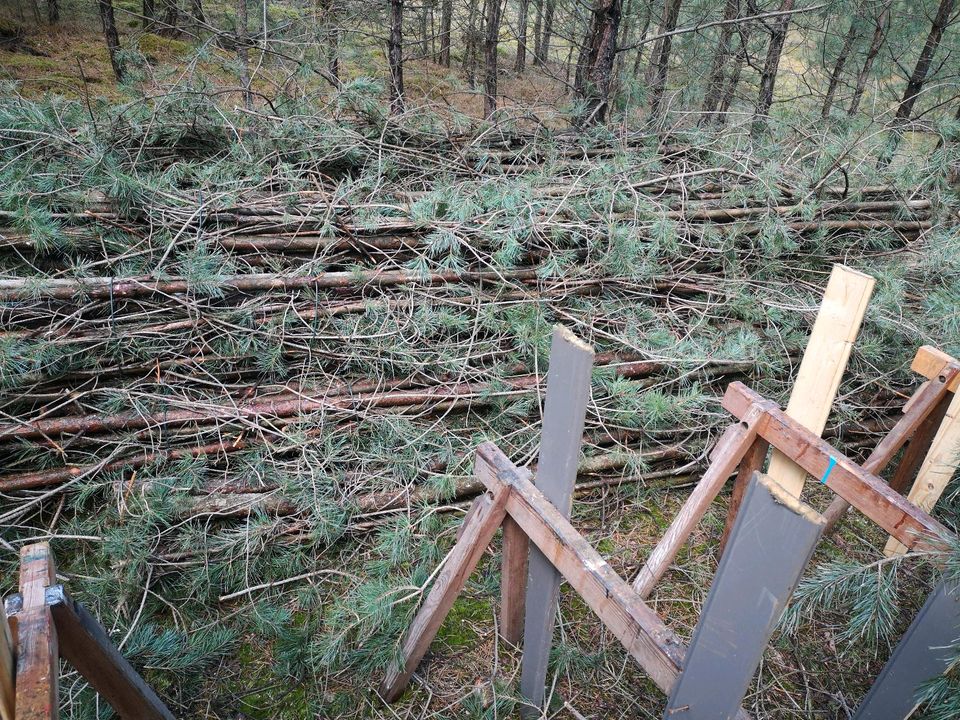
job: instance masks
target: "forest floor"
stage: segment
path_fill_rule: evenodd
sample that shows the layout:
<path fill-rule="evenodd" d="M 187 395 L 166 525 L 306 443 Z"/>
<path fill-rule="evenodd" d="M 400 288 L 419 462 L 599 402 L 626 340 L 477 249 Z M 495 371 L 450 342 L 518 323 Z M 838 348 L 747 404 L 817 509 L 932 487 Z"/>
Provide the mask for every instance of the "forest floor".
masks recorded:
<path fill-rule="evenodd" d="M 522 107 L 494 125 L 473 120 L 481 99 L 456 78 L 426 61 L 410 64 L 410 113 L 388 119 L 378 85 L 357 80 L 333 95 L 314 78 L 286 85 L 270 63 L 254 84 L 277 101 L 242 110 L 232 58 L 219 49 L 197 58 L 183 41 L 145 35 L 139 39 L 138 84 L 116 87 L 98 32 L 68 28 L 62 34 L 25 36 L 18 50 L 0 50 L 0 72 L 22 84 L 0 96 L 0 432 L 0 591 L 14 590 L 18 546 L 49 538 L 65 585 L 98 615 L 180 718 L 496 718 L 514 709 L 519 654 L 496 639 L 499 538 L 451 612 L 409 692 L 393 707 L 373 692 L 433 570 L 446 553 L 473 493 L 470 453 L 482 440 L 494 440 L 521 466 L 535 462 L 550 328 L 563 322 L 598 350 L 580 474 L 572 521 L 625 579 L 631 579 L 684 499 L 728 417 L 717 401 L 729 381 L 741 380 L 783 404 L 833 262 L 842 262 L 877 277 L 877 286 L 826 432 L 839 447 L 862 460 L 919 384 L 908 363 L 922 343 L 960 354 L 958 194 L 943 181 L 942 159 L 909 145 L 889 169 L 874 164 L 879 139 L 856 125 L 752 143 L 742 131 L 596 129 L 581 135 L 559 130 L 558 87 L 537 74 L 505 78 L 502 90 Z M 920 557 L 881 564 L 884 533 L 854 512 L 820 546 L 806 575 L 795 625 L 777 631 L 744 704 L 758 718 L 847 718 L 930 587 L 930 570 Z M 572 591 L 564 587 L 550 675 L 551 717 L 659 718 L 665 699 Z M 727 495 L 716 502 L 650 603 L 674 630 L 688 639 L 714 572 Z M 93 718 L 103 711 L 85 682 L 69 673 L 60 685 L 66 718 Z M 936 514 L 956 527 L 960 506 L 954 483 Z M 822 510 L 828 490 L 814 487 L 808 501 Z"/>

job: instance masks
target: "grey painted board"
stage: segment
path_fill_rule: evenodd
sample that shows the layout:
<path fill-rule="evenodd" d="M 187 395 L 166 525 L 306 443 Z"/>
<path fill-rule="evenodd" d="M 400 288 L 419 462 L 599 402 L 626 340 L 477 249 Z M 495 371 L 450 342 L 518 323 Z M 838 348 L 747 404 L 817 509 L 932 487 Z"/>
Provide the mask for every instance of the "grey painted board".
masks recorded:
<path fill-rule="evenodd" d="M 682 671 L 673 688 L 664 717 L 668 720 L 718 720 L 736 717 L 741 703 L 771 635 L 799 580 L 820 536 L 824 523 L 823 517 L 785 491 L 774 480 L 755 472 L 745 496 L 685 658 Z"/>
<path fill-rule="evenodd" d="M 553 333 L 540 449 L 535 484 L 563 515 L 569 517 L 579 457 L 590 386 L 594 351 L 563 326 L 556 326 Z M 529 704 L 522 712 L 526 716 L 538 714 L 544 698 L 546 677 L 561 577 L 559 573 L 541 552 L 531 545 L 525 606 L 523 652 L 520 687 L 522 696 Z"/>
<path fill-rule="evenodd" d="M 901 720 L 910 716 L 917 704 L 915 698 L 922 683 L 935 677 L 946 670 L 951 654 L 948 646 L 960 636 L 960 586 L 941 583 L 930 595 L 903 637 L 856 712 L 853 720 Z"/>

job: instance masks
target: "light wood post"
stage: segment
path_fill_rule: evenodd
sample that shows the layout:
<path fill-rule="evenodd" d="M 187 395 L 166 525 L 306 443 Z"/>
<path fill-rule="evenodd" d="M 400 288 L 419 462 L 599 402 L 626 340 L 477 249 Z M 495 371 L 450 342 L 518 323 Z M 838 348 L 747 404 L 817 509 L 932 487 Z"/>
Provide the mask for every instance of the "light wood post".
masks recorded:
<path fill-rule="evenodd" d="M 786 411 L 787 415 L 818 435 L 822 433 L 874 286 L 874 278 L 841 265 L 834 265 L 810 338 L 809 338 Z M 775 449 L 766 473 L 795 497 L 800 497 L 806 475 L 805 471 Z"/>
<path fill-rule="evenodd" d="M 954 394 L 938 431 L 921 466 L 907 500 L 928 512 L 932 510 L 960 464 L 960 394 Z M 891 537 L 883 550 L 888 557 L 906 552 L 906 546 Z"/>
<path fill-rule="evenodd" d="M 55 584 L 55 565 L 53 556 L 47 542 L 23 546 L 20 553 L 20 591 L 22 598 L 22 609 L 18 616 L 16 695 L 16 720 L 58 720 L 58 694 L 59 662 L 58 641 L 51 614 L 45 600 L 45 591 L 48 586 Z"/>
<path fill-rule="evenodd" d="M 566 328 L 558 326 L 554 329 L 548 372 L 542 435 L 535 484 L 564 517 L 569 516 L 576 477 L 589 392 L 594 351 Z M 537 548 L 532 548 L 529 557 L 529 574 L 525 603 L 524 640 L 520 686 L 521 694 L 528 704 L 521 712 L 527 716 L 538 714 L 544 698 L 545 684 L 561 576 L 546 557 Z"/>
<path fill-rule="evenodd" d="M 822 516 L 795 498 L 771 479 L 756 472 L 746 492 L 742 509 L 731 533 L 729 545 L 722 558 L 686 655 L 681 675 L 674 686 L 664 716 L 665 720 L 731 720 L 735 717 L 771 635 L 799 580 L 820 536 L 824 523 Z"/>

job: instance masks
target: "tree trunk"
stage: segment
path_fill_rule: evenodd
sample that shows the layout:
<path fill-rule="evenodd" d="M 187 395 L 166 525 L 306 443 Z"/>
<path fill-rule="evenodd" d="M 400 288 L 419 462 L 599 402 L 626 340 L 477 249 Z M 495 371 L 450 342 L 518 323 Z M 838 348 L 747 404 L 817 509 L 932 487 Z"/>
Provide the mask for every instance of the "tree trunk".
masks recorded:
<path fill-rule="evenodd" d="M 535 17 L 533 33 L 534 41 L 534 53 L 533 62 L 534 66 L 542 65 L 543 60 L 542 47 L 543 4 L 543 0 L 533 0 L 535 7 Z"/>
<path fill-rule="evenodd" d="M 649 76 L 651 118 L 659 117 L 666 83 L 672 42 L 672 35 L 662 38 L 656 42 L 651 61 Z M 676 29 L 681 4 L 681 0 L 665 0 L 663 16 L 659 30 L 660 34 L 671 32 Z"/>
<path fill-rule="evenodd" d="M 864 93 L 866 84 L 875 59 L 881 48 L 886 35 L 891 3 L 887 1 L 876 21 L 876 25 L 873 37 L 862 67 L 858 75 L 854 93 L 848 113 L 851 117 L 856 113 Z"/>
<path fill-rule="evenodd" d="M 484 41 L 485 59 L 484 108 L 485 117 L 491 117 L 496 109 L 497 79 L 497 55 L 501 17 L 501 0 L 487 0 Z"/>
<path fill-rule="evenodd" d="M 527 32 L 529 8 L 529 0 L 519 0 L 517 27 L 517 52 L 515 66 L 516 73 L 521 73 L 525 70 L 526 52 Z"/>
<path fill-rule="evenodd" d="M 577 96 L 584 101 L 584 114 L 580 121 L 581 125 L 588 125 L 594 122 L 603 122 L 606 116 L 617 44 L 618 33 L 621 16 L 621 0 L 595 0 L 587 42 L 581 52 L 581 58 L 578 64 L 577 82 L 575 89 Z"/>
<path fill-rule="evenodd" d="M 166 0 L 166 4 L 161 34 L 168 37 L 175 37 L 178 33 L 179 8 L 178 0 Z"/>
<path fill-rule="evenodd" d="M 752 131 L 752 135 L 756 136 L 765 128 L 768 115 L 772 105 L 779 64 L 783 49 L 794 4 L 794 0 L 782 0 L 780 11 L 786 13 L 773 19 L 770 39 L 766 58 L 761 75 L 760 86 Z"/>
<path fill-rule="evenodd" d="M 328 71 L 335 80 L 339 82 L 340 78 L 339 55 L 339 29 L 337 24 L 336 11 L 338 7 L 336 0 L 319 0 L 320 17 L 316 19 L 319 27 L 318 39 L 320 47 L 326 50 L 320 51 L 325 54 Z"/>
<path fill-rule="evenodd" d="M 429 53 L 428 41 L 429 37 L 428 26 L 428 22 L 429 4 L 428 0 L 421 0 L 422 3 L 419 16 L 420 32 L 420 52 L 423 57 L 427 57 Z"/>
<path fill-rule="evenodd" d="M 718 108 L 714 116 L 714 124 L 722 127 L 726 122 L 731 105 L 736 94 L 736 90 L 747 58 L 750 27 L 740 29 L 740 37 L 741 43 L 734 61 L 734 65 Z"/>
<path fill-rule="evenodd" d="M 113 71 L 118 81 L 123 81 L 123 71 L 119 61 L 118 55 L 120 47 L 119 38 L 115 22 L 114 9 L 112 0 L 98 0 L 98 10 Z"/>
<path fill-rule="evenodd" d="M 912 74 L 906 87 L 895 117 L 895 124 L 901 125 L 909 121 L 917 98 L 923 87 L 931 64 L 946 28 L 951 20 L 951 16 L 956 0 L 941 0 L 937 14 L 934 19 L 930 31 Z"/>
<path fill-rule="evenodd" d="M 60 16 L 59 0 L 47 0 L 48 21 L 51 25 L 59 22 Z"/>
<path fill-rule="evenodd" d="M 550 47 L 550 43 L 552 35 L 554 17 L 556 6 L 556 0 L 542 0 L 545 6 L 543 18 L 542 36 L 540 44 L 541 49 L 540 54 L 540 65 L 545 64 L 549 58 Z"/>
<path fill-rule="evenodd" d="M 251 82 L 249 73 L 248 30 L 248 21 L 247 0 L 237 0 L 236 6 L 237 24 L 236 30 L 237 52 L 240 69 L 240 79 L 245 109 L 249 110 L 253 109 L 252 96 L 250 90 Z"/>
<path fill-rule="evenodd" d="M 730 60 L 732 41 L 736 26 L 732 23 L 721 27 L 718 43 L 713 59 L 707 89 L 702 107 L 702 114 L 699 121 L 701 125 L 710 121 L 720 101 L 724 85 L 725 69 Z M 733 21 L 739 16 L 740 8 L 740 0 L 726 0 L 723 17 L 723 21 Z"/>
<path fill-rule="evenodd" d="M 440 38 L 440 64 L 445 67 L 450 68 L 451 64 L 451 35 L 453 4 L 451 0 L 442 0 L 441 7 Z"/>
<path fill-rule="evenodd" d="M 646 39 L 649 29 L 651 19 L 653 0 L 647 0 L 644 21 L 637 43 L 643 43 Z M 643 59 L 644 45 L 640 44 L 637 48 L 632 74 L 636 78 L 639 74 Z"/>
<path fill-rule="evenodd" d="M 821 111 L 821 116 L 824 120 L 829 117 L 842 73 L 857 35 L 857 18 L 855 17 L 851 20 L 849 29 L 831 75 L 827 91 Z"/>
<path fill-rule="evenodd" d="M 142 4 L 143 26 L 145 30 L 149 30 L 154 26 L 155 12 L 155 0 L 143 0 Z"/>
<path fill-rule="evenodd" d="M 388 60 L 390 71 L 390 106 L 391 114 L 399 114 L 405 110 L 403 76 L 403 14 L 404 0 L 390 0 L 391 9 L 390 30 L 388 49 Z"/>

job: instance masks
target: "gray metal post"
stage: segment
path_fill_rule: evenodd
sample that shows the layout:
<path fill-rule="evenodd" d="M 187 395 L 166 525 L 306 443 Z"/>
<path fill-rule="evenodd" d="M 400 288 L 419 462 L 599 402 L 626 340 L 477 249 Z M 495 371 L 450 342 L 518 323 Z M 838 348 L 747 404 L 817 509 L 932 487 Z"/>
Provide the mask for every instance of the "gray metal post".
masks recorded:
<path fill-rule="evenodd" d="M 564 327 L 556 326 L 553 334 L 540 449 L 535 484 L 560 512 L 569 517 L 578 463 L 590 386 L 591 373 L 594 351 Z M 539 550 L 531 546 L 525 607 L 522 666 L 520 687 L 522 695 L 529 704 L 521 712 L 527 717 L 538 714 L 544 698 L 546 676 L 561 575 Z"/>
<path fill-rule="evenodd" d="M 856 712 L 853 720 L 901 720 L 910 716 L 917 705 L 916 698 L 920 685 L 945 671 L 951 656 L 950 644 L 960 636 L 960 586 L 941 583 L 930 595 L 901 640 Z"/>
<path fill-rule="evenodd" d="M 745 496 L 685 658 L 682 671 L 674 687 L 664 716 L 665 720 L 722 720 L 736 718 L 743 698 L 775 626 L 812 554 L 824 524 L 824 518 L 764 475 L 755 472 Z"/>

